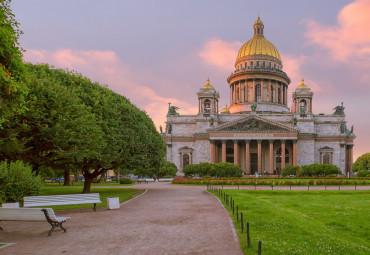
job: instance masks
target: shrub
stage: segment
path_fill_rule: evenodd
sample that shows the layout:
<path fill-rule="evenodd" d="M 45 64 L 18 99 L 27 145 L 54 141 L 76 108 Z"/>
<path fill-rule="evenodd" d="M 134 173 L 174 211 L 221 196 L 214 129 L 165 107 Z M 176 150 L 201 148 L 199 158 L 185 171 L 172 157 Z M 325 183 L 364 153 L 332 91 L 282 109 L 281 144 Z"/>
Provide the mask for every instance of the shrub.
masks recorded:
<path fill-rule="evenodd" d="M 328 164 L 324 164 L 314 163 L 314 164 L 302 166 L 300 170 L 298 171 L 297 172 L 297 176 L 306 176 L 310 177 L 315 176 L 323 176 L 336 175 L 340 173 L 340 172 L 339 168 L 335 165 Z"/>
<path fill-rule="evenodd" d="M 242 169 L 241 169 L 237 166 L 231 163 L 224 162 L 213 164 L 212 164 L 205 162 L 201 162 L 203 163 L 189 165 L 184 168 L 183 171 L 186 177 L 187 176 L 191 176 L 198 175 L 201 177 L 209 177 L 213 176 L 224 177 L 241 177 L 242 175 Z"/>
<path fill-rule="evenodd" d="M 6 202 L 18 202 L 22 201 L 24 196 L 37 195 L 39 194 L 39 190 L 42 183 L 42 180 L 40 176 L 36 176 L 32 171 L 31 167 L 25 164 L 21 161 L 11 162 L 9 165 L 6 161 L 0 162 L 0 194 Z"/>
<path fill-rule="evenodd" d="M 295 175 L 296 175 L 298 170 L 299 170 L 299 166 L 295 166 L 287 165 L 287 167 L 286 165 L 282 171 L 282 176 Z"/>
<path fill-rule="evenodd" d="M 231 163 L 227 162 L 222 162 L 214 164 L 215 174 L 216 175 L 219 177 L 242 177 L 242 169 L 235 165 Z"/>
<path fill-rule="evenodd" d="M 122 178 L 119 180 L 120 184 L 131 184 L 134 182 L 129 178 Z"/>
<path fill-rule="evenodd" d="M 370 178 L 370 171 L 366 170 L 361 170 L 357 172 L 357 177 L 365 177 L 369 176 Z"/>

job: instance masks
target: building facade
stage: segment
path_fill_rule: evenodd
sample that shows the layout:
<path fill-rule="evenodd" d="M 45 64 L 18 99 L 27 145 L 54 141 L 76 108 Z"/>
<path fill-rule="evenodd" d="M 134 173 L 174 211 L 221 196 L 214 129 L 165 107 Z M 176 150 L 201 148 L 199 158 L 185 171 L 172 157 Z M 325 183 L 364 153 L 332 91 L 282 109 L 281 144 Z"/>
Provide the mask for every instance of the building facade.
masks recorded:
<path fill-rule="evenodd" d="M 253 26 L 254 36 L 241 47 L 236 59 L 234 72 L 227 78 L 230 90 L 230 105 L 220 111 L 218 101 L 220 96 L 208 79 L 206 84 L 198 91 L 198 113 L 194 115 L 179 115 L 175 106 L 169 106 L 166 124 L 166 130 L 163 135 L 167 145 L 166 159 L 176 164 L 179 170 L 178 175 L 182 175 L 182 170 L 186 165 L 203 162 L 231 162 L 242 168 L 245 174 L 279 175 L 286 165 L 306 165 L 316 163 L 324 163 L 337 165 L 343 173 L 351 172 L 353 157 L 353 144 L 355 137 L 352 129 L 347 128 L 343 104 L 334 108 L 334 114 L 316 114 L 312 113 L 313 93 L 303 80 L 292 94 L 293 106 L 289 110 L 288 103 L 288 87 L 290 83 L 289 77 L 283 70 L 283 65 L 278 51 L 274 45 L 264 37 L 264 26 L 259 16 Z"/>

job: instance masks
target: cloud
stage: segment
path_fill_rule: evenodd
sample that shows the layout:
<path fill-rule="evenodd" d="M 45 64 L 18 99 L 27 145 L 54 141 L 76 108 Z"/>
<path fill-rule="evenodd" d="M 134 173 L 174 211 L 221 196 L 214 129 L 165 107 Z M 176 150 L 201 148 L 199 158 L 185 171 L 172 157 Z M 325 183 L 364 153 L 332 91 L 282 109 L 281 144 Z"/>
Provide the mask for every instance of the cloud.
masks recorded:
<path fill-rule="evenodd" d="M 367 33 L 370 22 L 370 0 L 358 0 L 344 7 L 340 12 L 337 18 L 337 26 L 324 26 L 313 20 L 307 20 L 305 21 L 307 28 L 305 35 L 309 39 L 311 43 L 318 45 L 324 49 L 328 50 L 335 59 L 346 62 L 347 61 L 351 61 L 355 58 L 360 61 L 368 59 L 370 56 L 370 33 Z"/>
<path fill-rule="evenodd" d="M 55 51 L 39 50 L 32 49 L 26 51 L 24 55 L 25 61 L 33 63 L 47 63 L 58 68 L 66 68 L 78 71 L 89 78 L 102 84 L 107 84 L 109 88 L 122 95 L 130 99 L 136 106 L 145 111 L 150 116 L 157 127 L 163 124 L 166 120 L 166 116 L 168 108 L 168 101 L 174 105 L 181 106 L 180 114 L 194 114 L 199 110 L 188 102 L 171 97 L 163 97 L 156 93 L 149 85 L 155 87 L 156 83 L 161 83 L 164 81 L 159 77 L 155 77 L 150 73 L 146 73 L 141 70 L 139 74 L 119 59 L 114 51 L 77 51 L 69 49 L 63 49 Z"/>
<path fill-rule="evenodd" d="M 238 51 L 242 45 L 242 43 L 238 41 L 233 42 L 229 42 L 217 39 L 211 39 L 204 44 L 202 49 L 199 55 L 203 60 L 207 64 L 220 68 L 224 70 L 230 70 L 231 67 L 234 66 L 236 58 Z"/>

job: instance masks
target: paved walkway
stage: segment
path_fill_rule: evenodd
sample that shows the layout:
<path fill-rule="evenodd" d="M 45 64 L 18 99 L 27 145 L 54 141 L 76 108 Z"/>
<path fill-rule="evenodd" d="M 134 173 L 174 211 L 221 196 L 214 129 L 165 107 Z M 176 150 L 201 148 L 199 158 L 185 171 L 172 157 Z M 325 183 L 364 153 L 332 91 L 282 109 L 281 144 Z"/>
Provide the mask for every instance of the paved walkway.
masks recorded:
<path fill-rule="evenodd" d="M 73 218 L 65 224 L 68 232 L 63 234 L 60 230 L 54 231 L 53 236 L 48 238 L 47 234 L 50 228 L 48 223 L 36 222 L 0 222 L 4 230 L 0 232 L 0 242 L 15 243 L 17 244 L 0 250 L 0 254 L 96 254 L 141 254 L 145 255 L 184 254 L 205 254 L 222 255 L 229 254 L 235 255 L 242 254 L 240 247 L 232 232 L 226 211 L 215 198 L 205 192 L 206 186 L 194 186 L 172 185 L 165 183 L 151 183 L 134 186 L 134 188 L 147 188 L 148 192 L 140 197 L 121 206 L 119 210 L 100 209 L 95 214 L 91 209 L 83 210 L 57 211 L 57 216 L 69 216 Z"/>

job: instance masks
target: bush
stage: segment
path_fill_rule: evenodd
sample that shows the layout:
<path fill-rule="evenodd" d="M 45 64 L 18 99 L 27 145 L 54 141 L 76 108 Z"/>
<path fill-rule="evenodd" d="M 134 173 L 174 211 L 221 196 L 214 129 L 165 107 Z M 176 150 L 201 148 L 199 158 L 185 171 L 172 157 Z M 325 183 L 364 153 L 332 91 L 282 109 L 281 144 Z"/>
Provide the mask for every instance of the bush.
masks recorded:
<path fill-rule="evenodd" d="M 129 178 L 122 178 L 119 180 L 120 184 L 131 184 L 134 182 Z"/>
<path fill-rule="evenodd" d="M 305 165 L 301 167 L 298 172 L 297 170 L 297 176 L 309 176 L 307 177 L 316 176 L 323 176 L 336 175 L 341 173 L 339 169 L 336 165 L 315 163 L 310 165 Z"/>
<path fill-rule="evenodd" d="M 9 165 L 6 161 L 0 162 L 0 195 L 5 202 L 18 202 L 22 201 L 24 196 L 37 195 L 39 194 L 39 190 L 42 183 L 42 180 L 40 176 L 35 176 L 30 166 L 26 165 L 21 161 L 11 162 Z"/>
<path fill-rule="evenodd" d="M 282 171 L 282 176 L 297 175 L 297 171 L 299 170 L 299 166 L 295 166 L 287 165 L 287 167 L 286 165 Z"/>
<path fill-rule="evenodd" d="M 203 163 L 189 165 L 184 168 L 183 171 L 186 177 L 187 176 L 193 176 L 197 175 L 201 177 L 211 176 L 226 177 L 241 177 L 242 175 L 242 169 L 241 169 L 237 166 L 231 163 L 226 163 L 222 162 L 220 163 L 212 164 L 205 162 L 201 162 Z"/>
<path fill-rule="evenodd" d="M 357 177 L 368 177 L 369 176 L 370 178 L 370 171 L 366 170 L 361 170 L 357 172 Z"/>

